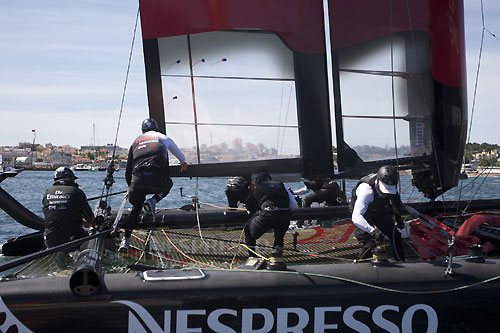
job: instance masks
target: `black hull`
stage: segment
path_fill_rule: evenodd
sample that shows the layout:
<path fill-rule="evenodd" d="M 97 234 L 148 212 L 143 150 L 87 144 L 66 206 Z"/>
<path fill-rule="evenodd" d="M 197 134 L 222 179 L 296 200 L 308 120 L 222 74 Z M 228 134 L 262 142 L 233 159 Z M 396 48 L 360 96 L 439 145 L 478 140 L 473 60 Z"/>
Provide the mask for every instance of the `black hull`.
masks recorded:
<path fill-rule="evenodd" d="M 185 327 L 198 328 L 203 332 L 214 331 L 241 332 L 266 327 L 273 331 L 298 325 L 305 332 L 336 328 L 341 332 L 369 327 L 372 331 L 396 330 L 407 332 L 413 326 L 413 332 L 446 332 L 492 332 L 498 329 L 495 318 L 500 301 L 500 260 L 494 259 L 482 264 L 463 262 L 454 264 L 455 276 L 444 277 L 445 265 L 435 262 L 398 264 L 392 267 L 374 267 L 370 263 L 302 266 L 290 267 L 288 272 L 229 270 L 204 270 L 207 277 L 195 280 L 145 282 L 141 276 L 134 274 L 120 274 L 104 275 L 100 292 L 93 297 L 77 298 L 70 291 L 67 277 L 55 277 L 1 282 L 1 298 L 9 310 L 5 323 L 24 325 L 31 331 L 48 332 L 71 330 L 77 332 L 101 331 L 105 332 L 146 331 L 186 331 Z M 4 332 L 9 328 L 0 322 L 0 327 Z M 260 314 L 251 315 L 252 311 Z"/>
<path fill-rule="evenodd" d="M 21 256 L 26 255 L 40 251 L 44 248 L 43 232 L 39 231 L 40 232 L 31 233 L 26 235 L 20 236 L 10 239 L 2 245 L 1 249 L 4 256 Z"/>

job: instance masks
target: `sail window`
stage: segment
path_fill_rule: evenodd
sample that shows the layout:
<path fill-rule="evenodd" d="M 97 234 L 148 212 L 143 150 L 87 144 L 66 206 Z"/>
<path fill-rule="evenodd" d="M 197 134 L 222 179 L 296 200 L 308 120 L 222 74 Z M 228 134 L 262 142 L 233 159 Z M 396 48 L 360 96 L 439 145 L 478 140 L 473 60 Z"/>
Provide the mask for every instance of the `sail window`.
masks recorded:
<path fill-rule="evenodd" d="M 431 85 L 429 79 L 428 41 L 428 37 L 424 34 L 406 32 L 369 41 L 338 51 L 340 86 L 342 109 L 342 133 L 344 142 L 357 153 L 363 162 L 429 155 L 432 151 L 431 136 L 431 111 L 429 103 L 432 99 L 428 89 Z M 417 57 L 415 43 L 419 43 L 419 53 Z"/>
<path fill-rule="evenodd" d="M 295 157 L 300 156 L 292 53 L 275 34 L 259 31 L 233 31 L 229 32 L 212 32 L 178 37 L 162 38 L 158 39 L 167 135 L 173 137 L 191 162 L 207 163 Z"/>

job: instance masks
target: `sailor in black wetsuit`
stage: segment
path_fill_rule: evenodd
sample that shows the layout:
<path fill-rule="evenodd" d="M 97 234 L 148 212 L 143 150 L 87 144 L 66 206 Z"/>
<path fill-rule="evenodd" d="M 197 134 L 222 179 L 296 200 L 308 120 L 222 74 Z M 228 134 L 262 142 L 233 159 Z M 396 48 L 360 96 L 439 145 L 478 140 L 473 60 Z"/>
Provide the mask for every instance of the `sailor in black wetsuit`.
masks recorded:
<path fill-rule="evenodd" d="M 307 194 L 304 198 L 303 203 L 303 207 L 310 207 L 313 202 L 320 204 L 324 202 L 326 206 L 335 206 L 343 204 L 346 202 L 345 195 L 335 180 L 321 179 L 317 178 L 311 179 L 304 178 L 303 181 L 305 185 L 303 188 L 292 192 L 293 195 L 300 195 Z M 296 227 L 302 227 L 306 221 L 297 221 Z M 313 191 L 312 194 L 308 192 Z"/>
<path fill-rule="evenodd" d="M 127 252 L 129 247 L 131 234 L 133 229 L 136 225 L 143 205 L 147 213 L 151 214 L 154 220 L 156 203 L 163 199 L 169 192 L 173 184 L 169 174 L 169 167 L 168 150 L 181 162 L 181 172 L 184 172 L 187 168 L 184 155 L 180 150 L 172 139 L 157 131 L 159 126 L 154 119 L 148 118 L 143 121 L 141 128 L 143 134 L 137 137 L 134 141 L 129 150 L 125 177 L 129 187 L 128 198 L 133 207 L 124 228 L 125 234 L 121 242 L 119 249 L 120 252 Z M 155 194 L 150 198 L 145 203 L 145 199 L 148 194 Z"/>
<path fill-rule="evenodd" d="M 227 181 L 225 193 L 228 201 L 228 206 L 231 208 L 238 208 L 238 202 L 244 203 L 250 193 L 250 189 L 249 188 L 251 181 L 249 177 L 236 176 L 231 178 Z"/>
<path fill-rule="evenodd" d="M 396 228 L 396 226 L 403 229 L 404 225 L 400 215 L 400 210 L 401 200 L 397 191 L 397 187 L 399 176 L 396 168 L 392 166 L 383 166 L 378 170 L 377 174 L 368 175 L 362 178 L 353 189 L 351 202 L 352 216 L 352 220 L 356 227 L 354 235 L 363 246 L 358 259 L 372 257 L 371 248 L 378 242 L 382 242 L 385 236 L 389 237 L 395 259 L 404 261 L 404 254 L 401 239 L 401 234 Z"/>
<path fill-rule="evenodd" d="M 65 167 L 59 167 L 54 174 L 54 184 L 46 190 L 42 200 L 43 210 L 45 221 L 44 239 L 46 247 L 49 248 L 89 235 L 82 227 L 82 223 L 86 223 L 87 227 L 94 225 L 94 216 L 92 210 L 89 205 L 85 194 L 78 186 L 75 182 L 77 178 L 69 168 Z M 59 266 L 66 266 L 60 262 L 67 257 L 67 253 L 78 248 L 78 246 L 74 249 L 69 249 L 57 257 Z"/>
<path fill-rule="evenodd" d="M 289 226 L 291 213 L 289 209 L 298 207 L 295 199 L 291 193 L 287 190 L 282 182 L 272 180 L 268 172 L 263 171 L 257 174 L 253 183 L 251 193 L 246 201 L 246 205 L 248 210 L 255 213 L 248 221 L 245 227 L 245 231 L 246 245 L 250 248 L 249 253 L 252 256 L 258 238 L 271 229 L 274 229 L 274 242 L 273 246 L 277 249 L 284 247 L 284 237 Z"/>
<path fill-rule="evenodd" d="M 343 193 L 338 184 L 335 180 L 311 179 L 304 179 L 303 181 L 305 185 L 304 187 L 300 189 L 292 192 L 295 195 L 302 195 L 308 193 L 305 198 L 304 199 L 304 207 L 310 207 L 313 202 L 321 203 L 324 202 L 328 206 L 334 206 L 342 204 L 346 202 L 345 194 Z M 309 193 L 311 191 L 312 189 L 313 193 Z"/>

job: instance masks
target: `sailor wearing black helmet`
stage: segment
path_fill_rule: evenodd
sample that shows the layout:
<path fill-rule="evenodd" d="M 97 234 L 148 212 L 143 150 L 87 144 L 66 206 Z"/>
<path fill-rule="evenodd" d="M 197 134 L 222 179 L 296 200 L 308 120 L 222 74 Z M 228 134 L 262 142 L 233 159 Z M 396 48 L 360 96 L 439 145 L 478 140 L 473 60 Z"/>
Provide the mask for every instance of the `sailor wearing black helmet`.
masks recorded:
<path fill-rule="evenodd" d="M 402 228 L 403 224 L 400 214 L 400 207 L 401 201 L 398 192 L 397 187 L 399 176 L 396 168 L 392 166 L 382 166 L 376 174 L 367 175 L 361 179 L 354 188 L 352 192 L 351 206 L 352 212 L 352 221 L 357 227 L 353 234 L 363 246 L 359 258 L 360 259 L 371 256 L 371 248 L 378 242 L 383 241 L 384 235 L 389 237 L 395 259 L 404 261 L 404 254 L 401 242 L 401 233 L 394 227 Z"/>
<path fill-rule="evenodd" d="M 49 248 L 77 239 L 88 236 L 88 233 L 83 229 L 82 224 L 83 223 L 90 227 L 94 224 L 94 216 L 92 210 L 89 205 L 85 194 L 74 181 L 79 178 L 75 176 L 72 170 L 66 167 L 59 167 L 54 174 L 54 184 L 46 190 L 42 200 L 43 210 L 45 221 L 44 237 L 45 245 Z"/>
<path fill-rule="evenodd" d="M 250 193 L 250 189 L 249 188 L 251 180 L 250 177 L 236 176 L 228 179 L 225 192 L 228 202 L 228 206 L 231 208 L 237 208 L 239 203 L 244 203 Z"/>
<path fill-rule="evenodd" d="M 273 246 L 277 249 L 283 248 L 284 244 L 284 237 L 289 226 L 291 213 L 289 209 L 298 207 L 295 199 L 288 189 L 279 181 L 273 180 L 267 171 L 260 171 L 253 177 L 251 188 L 251 193 L 245 202 L 248 210 L 255 213 L 248 221 L 245 227 L 245 237 L 247 246 L 251 249 L 248 253 L 252 256 L 258 238 L 268 231 L 273 229 L 274 233 L 274 242 Z"/>
<path fill-rule="evenodd" d="M 171 138 L 159 132 L 157 122 L 151 118 L 143 120 L 141 127 L 143 133 L 135 139 L 130 148 L 128 156 L 125 176 L 129 189 L 128 198 L 133 207 L 130 213 L 127 221 L 124 227 L 125 233 L 119 248 L 119 252 L 127 252 L 130 242 L 130 238 L 133 228 L 136 226 L 143 204 L 146 211 L 154 217 L 156 203 L 163 199 L 169 192 L 173 184 L 169 174 L 169 165 L 168 150 L 178 159 L 181 164 L 181 172 L 184 172 L 187 168 L 184 155 Z M 154 195 L 145 202 L 146 197 L 149 193 Z"/>
<path fill-rule="evenodd" d="M 335 180 L 323 179 L 316 178 L 310 179 L 305 178 L 303 181 L 305 185 L 304 187 L 291 193 L 295 195 L 300 195 L 307 194 L 304 199 L 304 207 L 310 207 L 313 202 L 321 203 L 325 202 L 326 206 L 334 206 L 342 204 L 346 202 L 345 194 L 343 193 L 338 184 Z M 308 192 L 313 191 L 312 194 Z"/>

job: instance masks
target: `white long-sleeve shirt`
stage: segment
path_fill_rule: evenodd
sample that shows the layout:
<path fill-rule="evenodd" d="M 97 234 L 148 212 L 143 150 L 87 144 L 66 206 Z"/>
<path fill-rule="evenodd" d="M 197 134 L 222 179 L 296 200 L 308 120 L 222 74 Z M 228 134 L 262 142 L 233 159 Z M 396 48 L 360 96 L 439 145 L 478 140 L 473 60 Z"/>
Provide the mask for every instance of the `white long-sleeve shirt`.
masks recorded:
<path fill-rule="evenodd" d="M 368 223 L 364 216 L 368 208 L 369 204 L 374 201 L 374 192 L 372 188 L 369 184 L 365 183 L 361 183 L 356 190 L 356 200 L 353 208 L 352 219 L 353 223 L 359 228 L 366 232 L 372 232 L 375 228 Z M 377 190 L 378 195 L 383 198 L 386 195 Z"/>
<path fill-rule="evenodd" d="M 286 189 L 287 193 L 288 193 L 289 201 L 289 208 L 291 209 L 298 208 L 298 205 L 296 200 L 292 193 L 291 193 L 289 189 Z"/>
<path fill-rule="evenodd" d="M 310 189 L 306 186 L 302 187 L 301 189 L 293 191 L 293 194 L 296 195 L 301 195 L 309 193 L 312 190 Z"/>
<path fill-rule="evenodd" d="M 158 132 L 151 131 L 149 132 L 144 133 L 147 134 L 153 134 L 150 132 L 153 132 L 160 137 L 159 140 L 165 148 L 165 153 L 168 160 L 168 151 L 169 151 L 178 159 L 181 164 L 185 162 L 185 156 L 172 139 L 163 134 Z"/>

